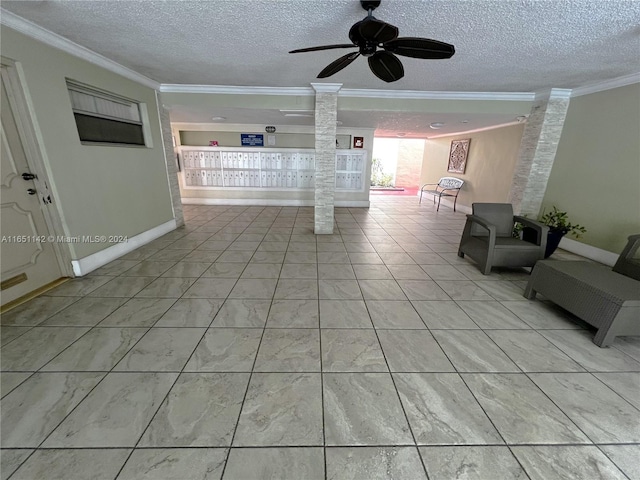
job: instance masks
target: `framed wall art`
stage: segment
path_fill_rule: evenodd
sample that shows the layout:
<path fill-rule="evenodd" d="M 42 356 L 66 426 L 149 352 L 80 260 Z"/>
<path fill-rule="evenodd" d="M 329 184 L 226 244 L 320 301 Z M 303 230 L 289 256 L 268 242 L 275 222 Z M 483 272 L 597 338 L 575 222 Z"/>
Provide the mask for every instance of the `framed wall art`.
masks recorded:
<path fill-rule="evenodd" d="M 451 146 L 448 165 L 448 172 L 455 173 L 465 173 L 466 165 L 469 149 L 470 139 L 463 139 L 461 140 L 455 140 L 451 142 Z"/>

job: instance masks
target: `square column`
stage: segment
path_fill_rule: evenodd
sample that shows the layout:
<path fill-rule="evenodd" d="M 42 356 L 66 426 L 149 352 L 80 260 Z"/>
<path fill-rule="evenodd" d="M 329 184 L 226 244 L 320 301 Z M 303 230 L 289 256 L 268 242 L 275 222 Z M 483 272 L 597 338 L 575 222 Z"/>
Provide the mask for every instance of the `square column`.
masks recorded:
<path fill-rule="evenodd" d="M 316 93 L 315 100 L 315 190 L 314 213 L 314 234 L 332 234 L 334 222 L 335 179 L 336 167 L 336 144 L 337 96 L 342 84 L 324 83 L 311 83 Z"/>
<path fill-rule="evenodd" d="M 176 155 L 174 149 L 172 133 L 168 108 L 162 104 L 161 94 L 156 91 L 156 99 L 158 107 L 158 112 L 160 121 L 162 138 L 170 193 L 174 216 L 178 227 L 185 225 L 178 178 L 178 170 L 176 160 Z"/>
<path fill-rule="evenodd" d="M 525 128 L 515 169 L 509 199 L 516 214 L 527 214 L 532 218 L 537 218 L 546 190 L 548 181 L 554 162 L 569 104 L 571 91 L 563 89 L 552 89 L 544 94 L 537 95 Z"/>

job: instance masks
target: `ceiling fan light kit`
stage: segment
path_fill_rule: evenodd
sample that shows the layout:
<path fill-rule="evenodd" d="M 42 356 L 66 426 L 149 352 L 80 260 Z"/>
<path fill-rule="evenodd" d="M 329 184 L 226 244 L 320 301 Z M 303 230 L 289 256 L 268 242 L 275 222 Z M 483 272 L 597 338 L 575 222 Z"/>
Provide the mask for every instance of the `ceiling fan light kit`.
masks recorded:
<path fill-rule="evenodd" d="M 455 49 L 453 45 L 435 40 L 416 37 L 398 37 L 399 31 L 397 27 L 375 18 L 372 14 L 373 10 L 380 5 L 381 0 L 360 0 L 363 9 L 367 10 L 368 14 L 364 19 L 356 23 L 350 28 L 348 36 L 352 43 L 319 46 L 293 50 L 288 53 L 300 53 L 332 49 L 351 48 L 357 47 L 358 51 L 349 53 L 332 62 L 318 74 L 318 78 L 324 78 L 332 76 L 350 64 L 361 55 L 367 57 L 369 66 L 374 75 L 386 82 L 394 82 L 404 77 L 404 67 L 396 55 L 422 59 L 447 59 L 454 55 Z"/>

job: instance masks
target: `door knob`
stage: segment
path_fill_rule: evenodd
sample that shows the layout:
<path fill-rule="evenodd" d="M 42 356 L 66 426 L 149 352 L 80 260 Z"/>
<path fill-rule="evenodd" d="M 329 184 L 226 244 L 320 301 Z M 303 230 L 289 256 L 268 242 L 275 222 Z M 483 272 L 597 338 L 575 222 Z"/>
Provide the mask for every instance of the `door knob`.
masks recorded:
<path fill-rule="evenodd" d="M 30 189 L 27 190 L 27 193 L 30 195 L 35 195 L 37 193 L 35 189 L 30 188 Z"/>
<path fill-rule="evenodd" d="M 38 177 L 34 174 L 25 172 L 21 175 L 23 179 L 27 181 L 32 180 L 37 178 Z"/>

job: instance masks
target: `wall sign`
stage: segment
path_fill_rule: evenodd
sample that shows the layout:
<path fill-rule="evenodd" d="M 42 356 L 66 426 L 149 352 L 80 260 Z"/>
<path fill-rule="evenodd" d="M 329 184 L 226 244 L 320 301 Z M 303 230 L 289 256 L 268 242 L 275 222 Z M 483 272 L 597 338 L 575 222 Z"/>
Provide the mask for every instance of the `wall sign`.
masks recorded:
<path fill-rule="evenodd" d="M 362 137 L 353 137 L 353 147 L 356 148 L 363 148 L 364 146 L 364 138 Z"/>
<path fill-rule="evenodd" d="M 351 135 L 336 135 L 336 148 L 339 149 L 350 149 L 351 147 Z"/>
<path fill-rule="evenodd" d="M 264 146 L 264 134 L 240 134 L 241 138 L 241 145 L 244 146 L 260 146 L 260 147 Z"/>

